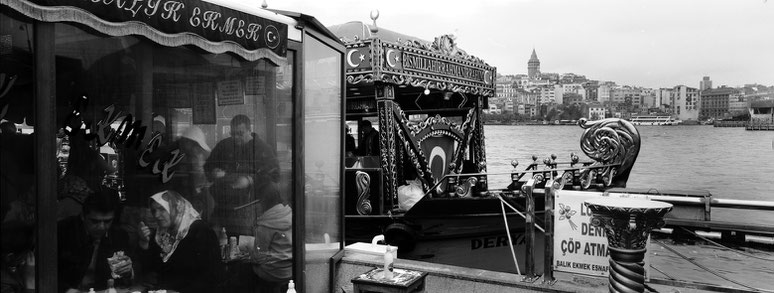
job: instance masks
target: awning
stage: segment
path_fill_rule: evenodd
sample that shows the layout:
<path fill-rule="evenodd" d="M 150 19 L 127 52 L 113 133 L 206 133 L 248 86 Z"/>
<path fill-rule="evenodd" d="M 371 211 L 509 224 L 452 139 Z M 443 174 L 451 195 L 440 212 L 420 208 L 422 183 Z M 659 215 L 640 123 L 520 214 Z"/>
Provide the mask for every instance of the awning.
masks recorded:
<path fill-rule="evenodd" d="M 0 0 L 0 4 L 6 5 L 30 18 L 46 22 L 74 22 L 86 25 L 102 33 L 112 36 L 141 35 L 159 44 L 172 47 L 187 45 L 193 45 L 212 53 L 232 52 L 250 61 L 266 58 L 278 63 L 286 58 L 289 24 L 292 29 L 295 19 L 258 9 L 247 12 L 199 0 L 178 1 L 174 0 L 150 0 L 146 1 L 114 0 L 87 1 L 83 0 Z M 273 16 L 263 17 L 255 14 L 259 10 Z"/>

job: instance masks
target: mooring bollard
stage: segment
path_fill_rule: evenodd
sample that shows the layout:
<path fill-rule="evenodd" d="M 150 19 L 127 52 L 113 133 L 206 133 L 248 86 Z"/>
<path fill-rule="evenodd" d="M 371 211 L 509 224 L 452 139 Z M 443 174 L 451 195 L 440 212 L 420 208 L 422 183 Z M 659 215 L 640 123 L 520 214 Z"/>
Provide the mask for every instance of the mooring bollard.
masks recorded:
<path fill-rule="evenodd" d="M 585 205 L 591 210 L 592 214 L 591 224 L 605 229 L 608 241 L 608 248 L 610 257 L 609 292 L 644 292 L 645 271 L 643 262 L 647 247 L 647 240 L 652 229 L 662 227 L 665 223 L 663 218 L 672 208 L 671 204 L 662 202 L 630 198 L 616 198 L 604 197 L 585 201 Z"/>

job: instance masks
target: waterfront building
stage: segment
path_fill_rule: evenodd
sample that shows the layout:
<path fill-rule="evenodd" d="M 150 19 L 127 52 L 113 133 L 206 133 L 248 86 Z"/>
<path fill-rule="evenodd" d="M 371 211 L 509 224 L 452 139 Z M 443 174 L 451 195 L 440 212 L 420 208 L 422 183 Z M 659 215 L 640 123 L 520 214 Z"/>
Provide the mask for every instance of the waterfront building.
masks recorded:
<path fill-rule="evenodd" d="M 736 88 L 726 87 L 720 87 L 722 88 L 710 89 L 706 89 L 701 91 L 700 99 L 701 101 L 699 116 L 703 118 L 721 118 L 729 114 L 729 104 L 732 95 L 736 95 L 740 92 Z"/>
<path fill-rule="evenodd" d="M 728 110 L 731 116 L 735 116 L 746 113 L 748 112 L 749 104 L 747 100 L 745 100 L 744 95 L 739 92 L 734 94 L 729 95 L 729 99 Z"/>
<path fill-rule="evenodd" d="M 598 103 L 593 103 L 588 105 L 588 116 L 587 116 L 589 120 L 597 120 L 607 118 L 605 117 L 606 109 L 602 104 Z"/>
<path fill-rule="evenodd" d="M 751 102 L 750 106 L 749 111 L 751 118 L 750 117 L 752 123 L 761 124 L 769 124 L 774 123 L 774 99 L 770 99 L 766 100 L 762 100 Z"/>
<path fill-rule="evenodd" d="M 712 89 L 712 81 L 711 81 L 709 76 L 704 76 L 702 80 L 700 81 L 700 85 L 699 87 L 700 91 L 704 91 L 710 89 Z"/>
<path fill-rule="evenodd" d="M 672 112 L 677 119 L 685 121 L 692 120 L 698 120 L 699 114 L 700 100 L 699 102 L 700 97 L 697 89 L 683 85 L 674 86 L 671 96 L 670 103 L 672 106 Z"/>
<path fill-rule="evenodd" d="M 534 48 L 533 49 L 530 59 L 528 61 L 528 76 L 532 79 L 540 79 L 541 74 L 540 73 L 540 62 L 536 54 L 536 52 Z"/>
<path fill-rule="evenodd" d="M 483 111 L 488 114 L 501 114 L 502 112 L 502 110 L 496 105 L 490 103 L 489 108 L 484 110 Z"/>

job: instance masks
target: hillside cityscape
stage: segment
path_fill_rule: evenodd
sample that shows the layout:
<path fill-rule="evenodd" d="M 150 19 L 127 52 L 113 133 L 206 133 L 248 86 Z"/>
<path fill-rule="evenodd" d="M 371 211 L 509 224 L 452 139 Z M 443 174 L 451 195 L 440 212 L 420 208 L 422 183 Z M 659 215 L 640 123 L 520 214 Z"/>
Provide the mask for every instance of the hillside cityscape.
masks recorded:
<path fill-rule="evenodd" d="M 681 84 L 667 87 L 649 88 L 636 85 L 621 85 L 609 80 L 594 80 L 578 73 L 552 73 L 542 72 L 536 50 L 534 48 L 527 63 L 527 74 L 498 74 L 496 84 L 496 96 L 489 99 L 489 106 L 485 113 L 485 118 L 488 124 L 531 122 L 542 124 L 576 120 L 582 117 L 592 120 L 615 117 L 627 119 L 642 115 L 670 116 L 684 124 L 711 123 L 718 120 L 750 120 L 752 109 L 758 104 L 765 104 L 767 109 L 774 101 L 774 86 L 755 84 L 746 84 L 742 86 L 713 85 L 713 81 L 710 76 L 697 77 L 697 87 Z"/>

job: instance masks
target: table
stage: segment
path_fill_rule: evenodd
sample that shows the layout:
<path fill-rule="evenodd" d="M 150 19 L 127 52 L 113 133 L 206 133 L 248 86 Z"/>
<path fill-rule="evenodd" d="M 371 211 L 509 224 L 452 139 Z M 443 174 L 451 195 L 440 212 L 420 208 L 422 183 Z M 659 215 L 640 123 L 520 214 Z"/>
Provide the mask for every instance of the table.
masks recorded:
<path fill-rule="evenodd" d="M 383 278 L 383 268 L 375 268 L 351 280 L 353 284 L 355 293 L 368 292 L 399 293 L 424 292 L 426 272 L 417 271 L 402 269 L 393 269 L 394 278 L 387 280 Z"/>

